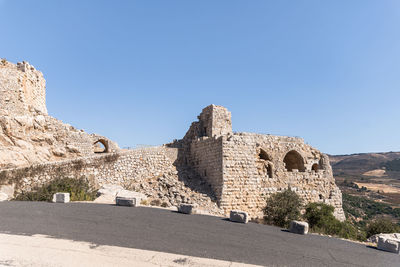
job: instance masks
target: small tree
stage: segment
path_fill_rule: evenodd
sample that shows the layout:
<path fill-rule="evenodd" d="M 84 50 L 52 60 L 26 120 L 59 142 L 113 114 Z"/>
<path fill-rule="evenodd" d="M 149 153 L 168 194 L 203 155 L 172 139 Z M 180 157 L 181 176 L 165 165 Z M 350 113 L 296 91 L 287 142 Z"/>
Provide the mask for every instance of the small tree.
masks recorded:
<path fill-rule="evenodd" d="M 267 201 L 266 206 L 263 210 L 264 214 L 264 219 L 266 223 L 276 225 L 282 227 L 288 227 L 291 220 L 295 220 L 299 219 L 300 215 L 300 211 L 302 206 L 302 202 L 300 197 L 293 191 L 292 192 L 290 188 L 285 191 L 273 194 Z"/>
<path fill-rule="evenodd" d="M 309 203 L 306 208 L 306 211 L 303 217 L 308 221 L 311 231 L 319 233 L 338 236 L 343 238 L 361 240 L 365 240 L 365 233 L 360 231 L 355 227 L 348 222 L 341 222 L 335 218 L 333 214 L 334 210 L 334 207 L 323 203 Z"/>
<path fill-rule="evenodd" d="M 304 215 L 305 219 L 308 221 L 310 228 L 318 227 L 322 227 L 327 225 L 336 220 L 336 219 L 333 214 L 334 210 L 334 207 L 323 203 L 309 203 L 306 208 L 306 211 Z"/>
<path fill-rule="evenodd" d="M 385 233 L 395 233 L 399 231 L 399 227 L 388 219 L 385 219 L 381 218 L 372 222 L 368 225 L 366 230 L 367 234 L 367 238 L 376 234 Z"/>

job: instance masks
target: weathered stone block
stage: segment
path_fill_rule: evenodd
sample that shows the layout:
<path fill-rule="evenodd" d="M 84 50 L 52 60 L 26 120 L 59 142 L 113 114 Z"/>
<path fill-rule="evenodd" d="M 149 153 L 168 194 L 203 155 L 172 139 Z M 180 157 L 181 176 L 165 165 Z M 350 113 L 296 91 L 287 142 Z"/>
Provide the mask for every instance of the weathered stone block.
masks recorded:
<path fill-rule="evenodd" d="M 178 212 L 185 214 L 196 214 L 196 210 L 197 206 L 193 204 L 180 204 L 178 208 Z"/>
<path fill-rule="evenodd" d="M 234 222 L 243 223 L 248 223 L 249 217 L 247 212 L 237 210 L 233 210 L 231 211 L 230 212 L 230 221 Z"/>
<path fill-rule="evenodd" d="M 136 207 L 140 205 L 140 203 L 141 199 L 137 197 L 116 197 L 116 205 L 119 206 L 123 206 Z"/>
<path fill-rule="evenodd" d="M 307 234 L 309 229 L 309 224 L 307 222 L 297 221 L 291 221 L 289 229 L 290 232 L 298 234 Z"/>
<path fill-rule="evenodd" d="M 399 254 L 399 246 L 400 240 L 398 239 L 388 239 L 384 237 L 379 237 L 377 247 L 378 249 L 390 252 Z"/>
<path fill-rule="evenodd" d="M 53 199 L 52 202 L 57 203 L 66 203 L 70 202 L 70 193 L 56 193 L 53 195 Z"/>

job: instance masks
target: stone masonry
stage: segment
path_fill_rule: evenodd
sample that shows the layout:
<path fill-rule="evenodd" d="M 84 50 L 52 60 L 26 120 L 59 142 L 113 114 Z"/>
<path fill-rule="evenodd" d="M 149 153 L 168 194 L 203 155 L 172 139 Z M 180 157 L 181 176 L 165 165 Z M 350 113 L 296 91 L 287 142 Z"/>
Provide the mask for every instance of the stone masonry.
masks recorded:
<path fill-rule="evenodd" d="M 14 195 L 24 191 L 32 190 L 59 177 L 87 178 L 93 187 L 109 184 L 121 185 L 125 188 L 144 193 L 149 197 L 163 202 L 167 206 L 176 206 L 182 203 L 198 204 L 200 208 L 205 206 L 211 213 L 228 215 L 231 210 L 247 211 L 251 218 L 260 217 L 267 199 L 271 194 L 290 188 L 302 197 L 305 203 L 314 202 L 323 202 L 335 206 L 335 215 L 340 221 L 345 219 L 342 207 L 342 195 L 334 180 L 328 157 L 316 149 L 306 144 L 301 138 L 232 132 L 231 113 L 222 106 L 211 105 L 203 109 L 196 122 L 192 124 L 184 137 L 164 146 L 137 150 L 121 150 L 116 143 L 100 135 L 86 133 L 47 115 L 45 100 L 45 81 L 42 74 L 26 62 L 15 64 L 0 60 L 0 193 L 14 191 Z"/>
<path fill-rule="evenodd" d="M 334 180 L 328 156 L 308 145 L 301 138 L 265 135 L 250 133 L 232 133 L 231 114 L 227 109 L 220 106 L 210 105 L 203 110 L 199 117 L 199 121 L 193 123 L 184 138 L 171 144 L 171 146 L 179 147 L 181 152 L 180 161 L 193 169 L 211 185 L 217 197 L 219 206 L 228 214 L 230 210 L 241 210 L 248 211 L 251 217 L 260 217 L 267 198 L 273 193 L 283 191 L 289 187 L 304 199 L 305 203 L 314 202 L 322 202 L 335 206 L 335 216 L 341 220 L 345 219 L 342 207 L 342 195 Z"/>
<path fill-rule="evenodd" d="M 15 65 L 3 59 L 0 62 L 0 168 L 6 168 L 24 166 L 28 166 L 32 164 L 53 161 L 58 161 L 66 159 L 92 155 L 98 152 L 113 152 L 119 150 L 118 145 L 105 137 L 94 134 L 89 134 L 81 130 L 76 129 L 72 126 L 64 123 L 48 115 L 46 106 L 45 95 L 45 81 L 42 73 L 26 62 L 19 63 Z"/>

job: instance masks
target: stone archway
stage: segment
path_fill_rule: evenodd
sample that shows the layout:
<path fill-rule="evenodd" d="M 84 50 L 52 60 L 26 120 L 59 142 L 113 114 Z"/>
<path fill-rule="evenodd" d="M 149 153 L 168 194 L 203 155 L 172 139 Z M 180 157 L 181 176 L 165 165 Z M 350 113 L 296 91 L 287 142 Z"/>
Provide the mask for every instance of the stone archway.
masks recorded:
<path fill-rule="evenodd" d="M 304 160 L 302 156 L 297 151 L 293 150 L 291 151 L 289 151 L 285 156 L 283 161 L 285 165 L 286 170 L 290 172 L 296 169 L 300 172 L 305 172 Z"/>
<path fill-rule="evenodd" d="M 93 143 L 93 147 L 94 153 L 107 153 L 109 152 L 109 148 L 108 143 L 107 141 L 103 139 L 100 139 Z"/>
<path fill-rule="evenodd" d="M 262 176 L 266 176 L 265 175 L 269 178 L 273 178 L 273 167 L 272 160 L 268 153 L 265 150 L 261 149 L 260 148 L 258 155 L 259 172 Z"/>

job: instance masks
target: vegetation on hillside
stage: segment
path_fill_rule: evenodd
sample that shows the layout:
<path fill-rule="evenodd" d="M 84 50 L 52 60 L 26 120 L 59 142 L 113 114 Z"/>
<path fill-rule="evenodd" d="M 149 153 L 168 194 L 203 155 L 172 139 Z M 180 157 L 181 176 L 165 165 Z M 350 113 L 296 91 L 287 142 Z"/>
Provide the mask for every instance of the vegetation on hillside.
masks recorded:
<path fill-rule="evenodd" d="M 17 196 L 14 200 L 25 201 L 52 201 L 53 195 L 58 192 L 70 193 L 70 201 L 91 201 L 95 199 L 97 191 L 91 189 L 87 180 L 85 177 L 82 177 L 78 179 L 68 178 L 59 178 L 52 181 L 48 184 L 43 186 L 34 188 L 32 191 L 27 192 L 23 192 Z"/>
<path fill-rule="evenodd" d="M 400 216 L 400 209 L 392 209 L 389 205 L 359 197 L 343 194 L 343 207 L 346 213 L 347 221 L 341 222 L 333 216 L 334 207 L 323 203 L 310 203 L 305 207 L 305 211 L 303 215 L 300 214 L 302 199 L 295 193 L 289 189 L 284 191 L 273 194 L 267 201 L 264 211 L 264 223 L 287 228 L 291 220 L 303 219 L 309 223 L 311 232 L 335 236 L 343 238 L 364 241 L 369 237 L 378 233 L 391 233 L 400 231 L 400 226 L 394 223 L 388 219 L 380 218 L 380 216 L 390 213 L 398 217 Z"/>
<path fill-rule="evenodd" d="M 389 215 L 393 216 L 395 218 L 400 218 L 400 208 L 393 208 L 389 205 L 385 203 L 375 201 L 364 197 L 354 196 L 345 193 L 342 194 L 343 202 L 343 208 L 347 217 L 354 217 L 360 219 L 364 221 L 371 220 L 378 216 Z M 360 224 L 361 225 L 365 225 L 365 222 Z"/>
<path fill-rule="evenodd" d="M 397 159 L 383 163 L 382 166 L 386 168 L 386 170 L 391 171 L 400 171 L 400 158 Z"/>

